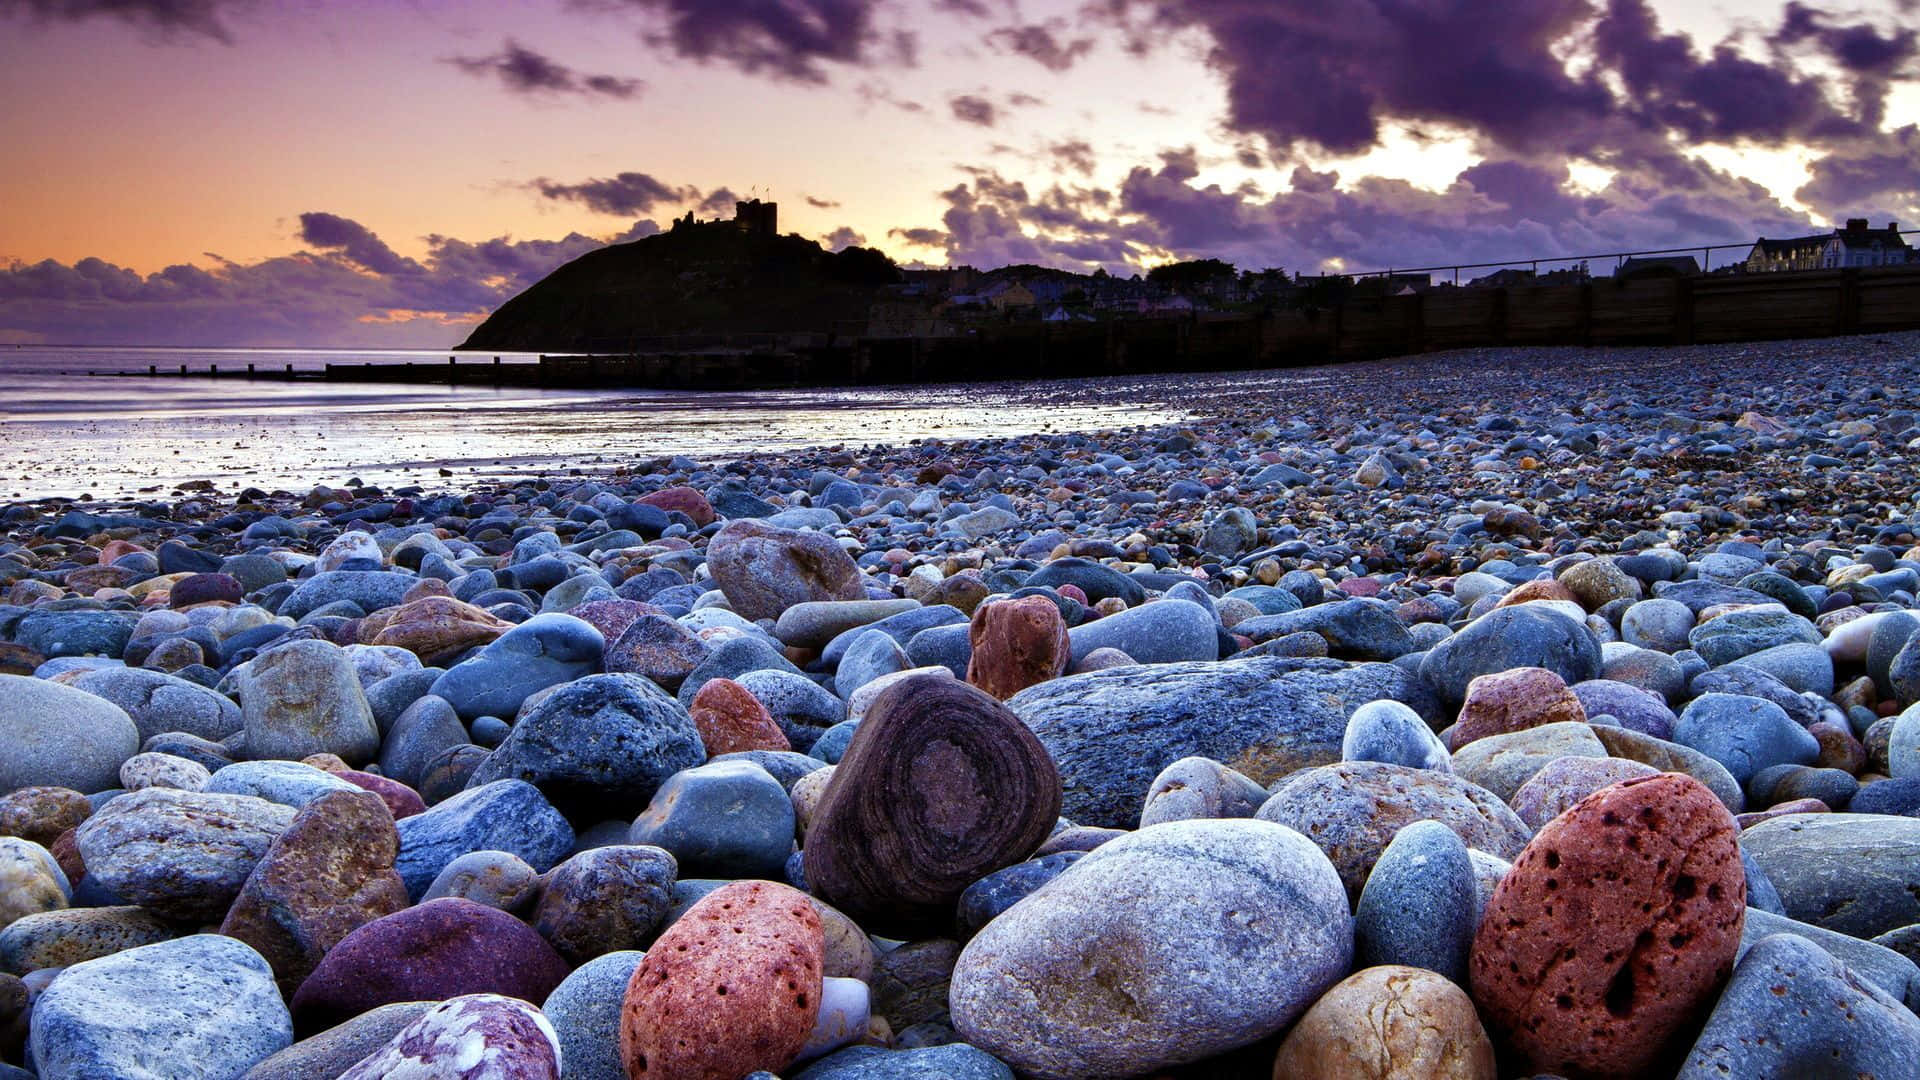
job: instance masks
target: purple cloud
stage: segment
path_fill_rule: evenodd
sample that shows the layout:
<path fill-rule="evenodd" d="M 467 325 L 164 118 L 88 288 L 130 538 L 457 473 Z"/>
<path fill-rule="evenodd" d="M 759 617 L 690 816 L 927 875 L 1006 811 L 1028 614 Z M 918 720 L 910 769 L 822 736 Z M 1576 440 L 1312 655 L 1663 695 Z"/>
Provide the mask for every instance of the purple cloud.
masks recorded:
<path fill-rule="evenodd" d="M 23 340 L 122 345 L 414 345 L 434 348 L 461 337 L 467 327 L 558 266 L 609 242 L 624 242 L 660 231 L 653 221 L 640 221 L 609 241 L 574 233 L 557 240 L 515 240 L 506 236 L 474 241 L 436 235 L 426 237 L 427 256 L 420 260 L 402 258 L 362 224 L 332 213 L 301 214 L 303 242 L 315 249 L 244 264 L 217 258 L 213 269 L 179 264 L 145 276 L 93 257 L 69 265 L 49 260 L 0 266 L 0 336 Z"/>
<path fill-rule="evenodd" d="M 674 206 L 699 202 L 702 197 L 698 189 L 689 186 L 673 187 L 643 172 L 623 172 L 609 178 L 593 178 L 572 185 L 542 178 L 532 181 L 531 186 L 547 199 L 579 202 L 599 213 L 622 216 L 650 215 L 657 206 Z"/>
<path fill-rule="evenodd" d="M 822 245 L 832 251 L 839 251 L 849 247 L 858 247 L 866 245 L 866 236 L 848 226 L 843 226 L 820 238 Z"/>
<path fill-rule="evenodd" d="M 984 97 L 969 94 L 955 96 L 949 100 L 949 106 L 955 118 L 965 123 L 985 127 L 993 127 L 997 121 L 998 111 L 995 105 Z"/>
<path fill-rule="evenodd" d="M 910 61 L 914 44 L 910 34 L 882 32 L 876 16 L 881 0 L 622 0 L 627 4 L 659 18 L 664 27 L 647 38 L 686 58 L 704 63 L 719 62 L 752 74 L 766 74 L 798 82 L 825 83 L 828 63 L 857 66 L 875 62 L 883 56 Z"/>
<path fill-rule="evenodd" d="M 988 44 L 1003 54 L 1025 57 L 1057 73 L 1066 71 L 1093 49 L 1094 41 L 1091 37 L 1061 38 L 1068 25 L 1065 19 L 1054 19 L 1046 22 L 1002 27 L 989 33 L 986 38 Z"/>
<path fill-rule="evenodd" d="M 644 88 L 644 82 L 635 78 L 626 78 L 605 74 L 581 74 L 509 38 L 498 53 L 477 57 L 457 56 L 448 58 L 447 62 L 470 74 L 498 78 L 507 89 L 522 94 L 551 96 L 564 94 L 625 100 L 637 97 Z"/>
<path fill-rule="evenodd" d="M 166 40 L 196 35 L 231 45 L 232 39 L 221 17 L 223 11 L 251 6 L 250 0 L 0 0 L 0 16 L 22 13 L 42 21 L 79 21 L 96 18 L 114 18 L 146 29 Z"/>

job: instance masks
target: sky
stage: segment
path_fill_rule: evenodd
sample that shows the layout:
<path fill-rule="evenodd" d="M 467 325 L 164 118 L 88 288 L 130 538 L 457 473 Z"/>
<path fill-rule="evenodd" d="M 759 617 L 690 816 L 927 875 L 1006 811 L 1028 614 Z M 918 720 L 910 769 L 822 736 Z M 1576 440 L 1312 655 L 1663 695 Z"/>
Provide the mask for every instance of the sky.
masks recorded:
<path fill-rule="evenodd" d="M 877 246 L 906 266 L 1033 264 L 1128 274 L 1179 258 L 1312 273 L 1597 253 L 1806 234 L 1852 216 L 1920 225 L 1920 1 L 1515 0 L 35 0 L 0 3 L 0 343 L 444 348 L 545 272 L 599 245 L 645 237 L 682 215 L 729 216 L 736 196 L 777 199 L 783 228 L 836 247 Z"/>

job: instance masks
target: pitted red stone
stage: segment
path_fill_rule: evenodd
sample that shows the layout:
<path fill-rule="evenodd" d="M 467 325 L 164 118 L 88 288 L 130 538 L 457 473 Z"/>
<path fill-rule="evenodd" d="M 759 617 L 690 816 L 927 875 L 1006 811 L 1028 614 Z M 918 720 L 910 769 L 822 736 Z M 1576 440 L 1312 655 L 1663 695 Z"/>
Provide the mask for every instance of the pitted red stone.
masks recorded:
<path fill-rule="evenodd" d="M 1557 674 L 1546 669 L 1527 667 L 1478 676 L 1470 682 L 1456 722 L 1451 731 L 1449 748 L 1455 750 L 1481 738 L 1520 731 L 1558 722 L 1584 722 L 1587 718 L 1580 700 Z"/>
<path fill-rule="evenodd" d="M 1637 1077 L 1669 1072 L 1732 969 L 1744 921 L 1745 879 L 1731 814 L 1704 785 L 1680 773 L 1622 781 L 1596 792 L 1544 826 L 1523 851 L 1488 903 L 1470 956 L 1470 992 L 1518 1071 L 1540 1071 L 1580 1077 Z"/>
<path fill-rule="evenodd" d="M 820 1005 L 825 947 L 821 921 L 808 896 L 792 888 L 768 881 L 741 881 L 726 885 L 699 901 L 654 942 L 628 982 L 621 1013 L 620 1048 L 626 1071 L 631 1080 L 733 1080 L 757 1070 L 781 1071 L 800 1053 L 815 1023 Z"/>
<path fill-rule="evenodd" d="M 980 606 L 974 610 L 969 632 L 972 651 L 966 681 L 1003 701 L 1021 690 L 1065 674 L 1071 651 L 1066 624 L 1056 605 L 1044 596 L 1028 596 Z"/>
<path fill-rule="evenodd" d="M 691 703 L 689 712 L 710 757 L 751 750 L 790 751 L 791 744 L 763 704 L 744 686 L 730 679 L 714 678 L 703 684 Z"/>

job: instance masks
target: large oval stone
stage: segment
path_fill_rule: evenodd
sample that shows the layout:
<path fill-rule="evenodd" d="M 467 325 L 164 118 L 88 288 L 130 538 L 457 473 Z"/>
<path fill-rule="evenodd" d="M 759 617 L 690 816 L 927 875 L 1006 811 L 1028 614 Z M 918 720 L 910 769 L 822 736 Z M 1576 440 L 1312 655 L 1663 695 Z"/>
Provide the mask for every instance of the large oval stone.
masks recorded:
<path fill-rule="evenodd" d="M 824 946 L 820 918 L 804 893 L 766 880 L 724 885 L 698 902 L 660 937 L 639 964 L 627 985 L 620 1027 L 620 1045 L 628 1076 L 634 1080 L 735 1080 L 756 1070 L 781 1071 L 801 1052 L 813 1028 L 821 1003 Z"/>
<path fill-rule="evenodd" d="M 408 906 L 406 886 L 393 867 L 399 842 L 391 813 L 376 794 L 356 791 L 325 794 L 302 808 L 250 873 L 219 931 L 247 943 L 267 959 L 284 994 L 290 997 L 331 947 L 361 925 Z"/>
<path fill-rule="evenodd" d="M 1565 685 L 1598 678 L 1603 670 L 1600 644 L 1582 622 L 1544 603 L 1525 603 L 1488 612 L 1426 653 L 1419 674 L 1448 702 L 1463 701 L 1474 678 L 1517 668 L 1543 668 L 1557 675 Z"/>
<path fill-rule="evenodd" d="M 862 574 L 852 558 L 831 536 L 812 530 L 799 531 L 780 528 L 756 519 L 731 521 L 708 542 L 707 558 L 713 577 L 734 611 L 750 620 L 777 619 L 787 608 L 803 602 L 864 599 Z"/>
<path fill-rule="evenodd" d="M 1028 1076 L 1053 1079 L 1136 1075 L 1207 1058 L 1277 1033 L 1348 972 L 1353 950 L 1352 922 L 1340 879 L 1322 852 L 1293 830 L 1253 820 L 1185 821 L 1156 825 L 1105 844 L 989 923 L 966 945 L 953 972 L 949 997 L 954 1027 L 966 1038 Z"/>
<path fill-rule="evenodd" d="M 379 731 L 347 651 L 328 641 L 304 640 L 273 648 L 235 671 L 235 678 L 249 758 L 299 760 L 311 754 L 332 753 L 355 765 L 370 761 L 379 751 Z"/>
<path fill-rule="evenodd" d="M 1745 908 L 1746 886 L 1732 816 L 1705 786 L 1681 774 L 1667 773 L 1604 787 L 1543 827 L 1492 893 L 1470 957 L 1471 992 L 1493 1028 L 1528 1069 L 1574 1075 L 1637 1077 L 1672 1068 L 1684 1045 L 1674 1045 L 1702 1020 L 1736 959 Z"/>
<path fill-rule="evenodd" d="M 1920 819 L 1880 814 L 1839 814 L 1792 814 L 1761 822 L 1741 833 L 1742 844 L 1774 885 L 1790 918 L 1864 939 L 1920 921 Z"/>
<path fill-rule="evenodd" d="M 1451 749 L 1457 750 L 1481 738 L 1515 732 L 1554 723 L 1586 721 L 1583 703 L 1556 673 L 1541 668 L 1527 667 L 1480 675 L 1468 684 L 1465 700 L 1450 734 Z"/>
<path fill-rule="evenodd" d="M 1060 780 L 1045 749 L 1017 717 L 984 692 L 949 677 L 923 676 L 899 682 L 879 696 L 856 732 L 809 823 L 803 863 L 809 888 L 872 931 L 909 939 L 949 928 L 958 896 L 976 879 L 1026 858 L 1046 837 L 1060 814 Z"/>
<path fill-rule="evenodd" d="M 1331 859 L 1352 897 L 1357 900 L 1368 874 L 1394 836 L 1404 827 L 1422 819 L 1432 819 L 1454 830 L 1469 847 L 1508 860 L 1518 855 L 1531 835 L 1527 826 L 1496 796 L 1455 775 L 1379 762 L 1344 762 L 1305 771 L 1281 784 L 1255 815 L 1260 819 L 1285 825 L 1312 839 Z"/>
<path fill-rule="evenodd" d="M 379 918 L 352 931 L 327 953 L 291 1000 L 293 1012 L 302 1032 L 318 1031 L 381 1005 L 407 1001 L 440 1001 L 469 994 L 495 993 L 532 1001 L 542 1001 L 567 976 L 567 965 L 540 935 L 509 914 L 465 899 L 443 897 Z"/>
<path fill-rule="evenodd" d="M 427 665 L 439 666 L 457 658 L 469 649 L 490 644 L 514 626 L 482 609 L 447 596 L 426 596 L 369 618 L 369 623 L 378 618 L 379 624 L 369 635 L 367 626 L 362 627 L 362 640 L 374 645 L 400 647 L 414 653 Z"/>
<path fill-rule="evenodd" d="M 651 682 L 635 675 L 605 674 L 576 679 L 542 699 L 515 724 L 504 742 L 475 770 L 467 785 L 472 789 L 505 779 L 523 780 L 536 786 L 562 811 L 587 820 L 630 816 L 646 803 L 665 780 L 677 772 L 700 764 L 707 754 L 687 710 Z"/>
<path fill-rule="evenodd" d="M 259 860 L 295 816 L 293 808 L 250 796 L 150 788 L 115 798 L 79 827 L 74 838 L 89 877 L 114 895 L 173 919 L 208 922 L 222 918 Z"/>
<path fill-rule="evenodd" d="M 1491 1080 L 1496 1076 L 1494 1050 L 1468 995 L 1452 982 L 1432 972 L 1412 967 L 1388 965 L 1366 968 L 1348 977 L 1316 1001 L 1283 1041 L 1274 1063 L 1273 1076 L 1278 1080 Z"/>
<path fill-rule="evenodd" d="M 1160 771 L 1184 757 L 1199 756 L 1219 761 L 1266 785 L 1300 769 L 1339 761 L 1348 718 L 1361 704 L 1384 699 L 1402 701 L 1429 718 L 1438 713 L 1431 693 L 1415 677 L 1390 664 L 1258 657 L 1223 661 L 1129 666 L 1060 678 L 1027 689 L 1008 700 L 1007 707 L 1029 725 L 1057 764 L 1063 787 L 1063 812 L 1077 823 L 1122 828 L 1136 826 L 1144 798 Z"/>
<path fill-rule="evenodd" d="M 117 788 L 119 767 L 140 750 L 140 735 L 134 722 L 122 708 L 95 695 L 45 680 L 17 675 L 0 675 L 0 744 L 8 748 L 0 757 L 0 795 L 35 786 L 64 787 L 90 793 Z"/>
<path fill-rule="evenodd" d="M 89 1080 L 126 1077 L 236 1080 L 253 1065 L 289 1045 L 293 1029 L 267 963 L 245 945 L 228 937 L 203 934 L 140 947 L 75 965 L 61 973 L 39 996 L 32 1013 L 31 1050 L 42 1080 Z"/>

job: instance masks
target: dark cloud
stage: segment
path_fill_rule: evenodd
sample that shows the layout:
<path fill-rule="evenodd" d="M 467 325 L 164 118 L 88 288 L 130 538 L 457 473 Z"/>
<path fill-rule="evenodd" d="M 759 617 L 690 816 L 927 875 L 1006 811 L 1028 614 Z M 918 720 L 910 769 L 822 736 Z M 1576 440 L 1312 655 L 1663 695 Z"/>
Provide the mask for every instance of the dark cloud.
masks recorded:
<path fill-rule="evenodd" d="M 805 202 L 812 207 L 820 209 L 837 209 L 842 205 L 840 202 L 809 195 L 805 197 Z"/>
<path fill-rule="evenodd" d="M 727 187 L 721 187 L 706 195 L 699 203 L 697 209 L 700 213 L 713 216 L 731 216 L 737 203 L 741 199 Z"/>
<path fill-rule="evenodd" d="M 723 63 L 746 72 L 810 83 L 825 83 L 829 64 L 857 66 L 889 60 L 910 63 L 915 46 L 911 33 L 881 29 L 877 16 L 882 0 L 619 0 L 618 4 L 642 10 L 657 19 L 661 26 L 648 34 L 650 40 L 684 57 L 704 63 Z"/>
<path fill-rule="evenodd" d="M 864 246 L 867 238 L 861 233 L 847 226 L 841 226 L 831 233 L 821 237 L 821 242 L 828 250 L 837 251 L 850 247 Z"/>
<path fill-rule="evenodd" d="M 1010 107 L 1020 108 L 1045 106 L 1045 99 L 1023 92 L 1016 92 L 1008 96 L 1008 103 Z"/>
<path fill-rule="evenodd" d="M 673 187 L 644 172 L 622 172 L 613 177 L 589 179 L 578 183 L 568 184 L 543 178 L 533 181 L 531 186 L 547 199 L 579 202 L 600 213 L 622 216 L 650 215 L 657 206 L 674 206 L 700 202 L 702 197 L 698 189 L 689 186 Z"/>
<path fill-rule="evenodd" d="M 232 38 L 222 18 L 223 12 L 251 6 L 250 0 L 0 0 L 0 16 L 23 14 L 42 21 L 77 21 L 98 18 L 112 18 L 149 30 L 164 39 L 184 39 L 197 36 L 231 44 Z"/>
<path fill-rule="evenodd" d="M 1393 179 L 1366 176 L 1344 185 L 1338 174 L 1296 167 L 1288 189 L 1270 193 L 1245 184 L 1232 189 L 1198 182 L 1198 155 L 1188 148 L 1163 152 L 1159 167 L 1136 166 L 1116 189 L 1056 185 L 1036 191 L 987 169 L 969 169 L 970 181 L 940 193 L 946 205 L 941 228 L 890 233 L 918 245 L 937 239 L 949 261 L 984 267 L 1019 262 L 1129 273 L 1158 258 L 1219 257 L 1244 267 L 1281 265 L 1310 272 L 1333 267 L 1362 270 L 1667 247 L 1687 243 L 1745 243 L 1758 233 L 1778 235 L 1815 227 L 1759 186 L 1688 159 L 1694 174 L 1683 189 L 1638 174 L 1622 173 L 1600 192 L 1575 193 L 1565 164 L 1500 158 L 1472 166 L 1438 192 Z"/>
<path fill-rule="evenodd" d="M 1796 198 L 1835 219 L 1869 213 L 1879 216 L 1906 215 L 1909 222 L 1920 212 L 1920 127 L 1909 123 L 1882 140 L 1869 140 L 1852 149 L 1838 149 L 1811 164 L 1809 181 L 1796 192 Z"/>
<path fill-rule="evenodd" d="M 573 95 L 627 100 L 637 97 L 646 85 L 640 80 L 604 74 L 583 74 L 509 39 L 498 53 L 479 57 L 455 56 L 445 61 L 470 74 L 499 78 L 505 87 L 517 93 L 548 96 Z"/>
<path fill-rule="evenodd" d="M 376 274 L 417 273 L 421 268 L 413 260 L 402 258 L 377 236 L 359 222 L 326 212 L 307 212 L 300 215 L 300 237 L 303 242 L 325 251 L 337 251 L 356 264 Z"/>
<path fill-rule="evenodd" d="M 463 337 L 468 326 L 558 266 L 606 243 L 632 240 L 659 231 L 653 221 L 640 221 L 608 241 L 575 233 L 556 240 L 515 240 L 506 236 L 474 241 L 436 235 L 426 236 L 427 255 L 419 261 L 398 257 L 383 240 L 359 223 L 327 212 L 302 213 L 302 241 L 314 249 L 243 264 L 217 258 L 213 269 L 181 264 L 145 276 L 93 257 L 68 265 L 49 260 L 0 266 L 0 335 L 52 342 L 137 345 L 415 345 L 434 348 Z"/>
<path fill-rule="evenodd" d="M 992 10 L 984 0 L 934 0 L 933 10 L 975 18 L 986 18 L 992 14 Z"/>
<path fill-rule="evenodd" d="M 1051 145 L 1048 150 L 1058 168 L 1071 169 L 1083 175 L 1090 175 L 1093 171 L 1096 163 L 1093 149 L 1090 143 L 1084 140 L 1071 140 Z"/>
<path fill-rule="evenodd" d="M 992 102 L 978 95 L 960 95 L 949 99 L 949 105 L 954 117 L 966 123 L 986 127 L 994 126 L 998 117 L 997 108 Z"/>
<path fill-rule="evenodd" d="M 1090 37 L 1063 37 L 1069 27 L 1065 19 L 1054 19 L 1046 22 L 1002 27 L 991 32 L 985 37 L 988 44 L 1003 54 L 1025 57 L 1055 72 L 1065 72 L 1092 50 L 1095 41 Z"/>
<path fill-rule="evenodd" d="M 932 228 L 894 228 L 889 230 L 889 236 L 899 238 L 914 246 L 939 247 L 945 244 L 947 234 L 941 230 Z"/>

